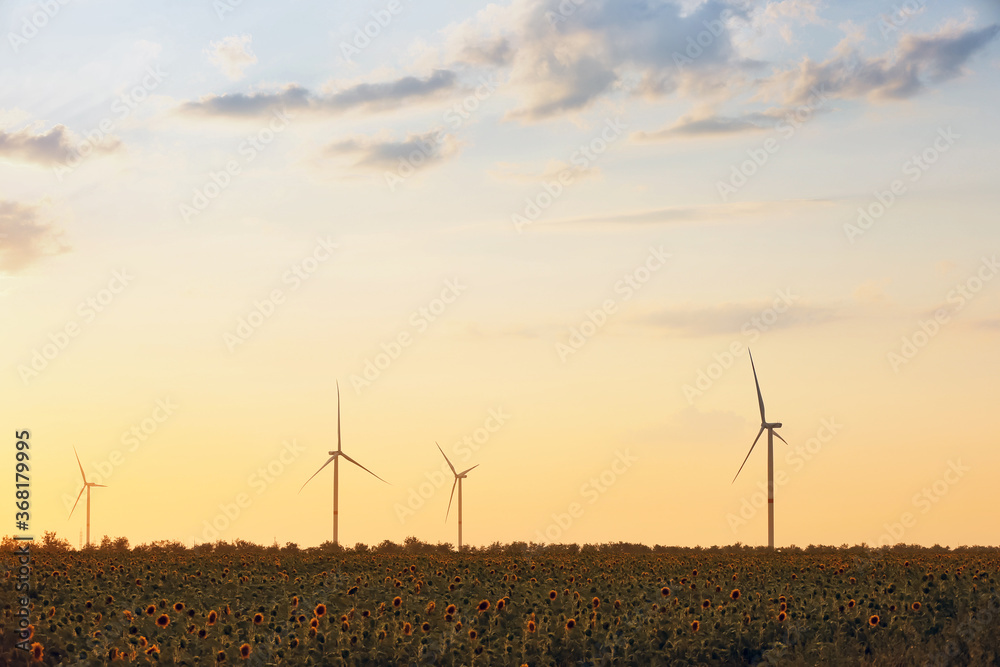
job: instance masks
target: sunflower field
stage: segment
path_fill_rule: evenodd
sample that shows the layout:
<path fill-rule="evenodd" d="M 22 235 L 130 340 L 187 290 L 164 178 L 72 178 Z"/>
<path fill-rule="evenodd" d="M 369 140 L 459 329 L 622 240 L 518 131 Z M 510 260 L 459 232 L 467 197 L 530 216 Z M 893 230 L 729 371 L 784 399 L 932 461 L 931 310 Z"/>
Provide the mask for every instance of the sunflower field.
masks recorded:
<path fill-rule="evenodd" d="M 316 549 L 208 546 L 194 550 L 174 548 L 51 550 L 33 553 L 29 651 L 20 649 L 12 567 L 8 567 L 2 598 L 0 665 L 246 664 L 251 665 L 753 665 L 1000 665 L 1000 555 L 997 550 L 977 549 L 958 551 L 917 549 L 884 551 L 718 549 L 494 548 L 461 553 L 396 549 Z"/>

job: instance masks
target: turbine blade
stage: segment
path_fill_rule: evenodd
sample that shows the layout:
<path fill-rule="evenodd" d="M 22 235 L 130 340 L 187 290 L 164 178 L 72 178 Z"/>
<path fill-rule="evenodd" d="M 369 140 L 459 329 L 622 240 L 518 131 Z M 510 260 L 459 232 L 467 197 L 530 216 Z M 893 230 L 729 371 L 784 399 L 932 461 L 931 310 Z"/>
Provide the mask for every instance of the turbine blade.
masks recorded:
<path fill-rule="evenodd" d="M 436 441 L 435 445 L 436 444 L 438 448 L 441 452 L 453 473 L 457 475 L 458 474 L 456 470 L 448 458 L 440 447 L 440 446 Z"/>
<path fill-rule="evenodd" d="M 748 354 L 750 354 L 750 358 L 754 376 L 758 400 L 762 424 L 766 423 L 764 403 L 763 402 L 760 388 L 752 358 L 752 353 L 750 353 L 748 348 Z"/>
<path fill-rule="evenodd" d="M 73 513 L 74 512 L 77 505 L 84 492 L 87 488 L 86 483 L 81 490 L 81 491 L 76 500 L 69 516 L 69 518 L 71 518 Z"/>
<path fill-rule="evenodd" d="M 788 445 L 787 441 L 785 441 L 783 437 L 782 437 L 774 430 L 771 431 L 775 434 L 773 435 L 778 438 L 787 445 Z"/>
<path fill-rule="evenodd" d="M 340 400 L 339 379 L 337 382 L 337 399 L 338 403 L 337 407 L 338 411 L 337 413 L 338 427 L 338 445 L 337 450 L 338 452 L 342 451 L 341 430 L 341 409 Z"/>
<path fill-rule="evenodd" d="M 303 488 L 304 489 L 305 485 L 321 472 L 324 468 L 336 458 L 336 456 L 331 456 L 310 478 L 306 480 L 306 481 L 300 489 L 299 494 Z"/>
<path fill-rule="evenodd" d="M 98 487 L 107 488 L 107 485 L 92 483 L 90 483 L 89 486 L 94 487 Z"/>
<path fill-rule="evenodd" d="M 361 468 L 384 483 L 389 484 L 388 482 L 371 471 L 347 455 L 342 453 L 340 455 L 347 460 Z"/>
<path fill-rule="evenodd" d="M 757 435 L 745 459 L 738 472 L 734 478 L 732 483 L 734 483 L 736 479 L 742 470 L 745 464 L 753 450 L 765 428 L 762 426 Z"/>
<path fill-rule="evenodd" d="M 85 484 L 87 483 L 86 477 L 81 463 L 77 452 L 74 445 L 74 453 L 78 462 L 79 467 Z"/>
<path fill-rule="evenodd" d="M 450 509 L 454 496 L 455 488 L 458 483 L 459 479 L 456 475 L 453 485 L 450 498 L 449 499 L 448 509 L 446 513 L 446 522 L 450 513 Z"/>
<path fill-rule="evenodd" d="M 481 464 L 476 464 L 470 468 L 457 474 L 461 475 L 460 476 L 466 474 L 472 470 L 480 465 Z"/>

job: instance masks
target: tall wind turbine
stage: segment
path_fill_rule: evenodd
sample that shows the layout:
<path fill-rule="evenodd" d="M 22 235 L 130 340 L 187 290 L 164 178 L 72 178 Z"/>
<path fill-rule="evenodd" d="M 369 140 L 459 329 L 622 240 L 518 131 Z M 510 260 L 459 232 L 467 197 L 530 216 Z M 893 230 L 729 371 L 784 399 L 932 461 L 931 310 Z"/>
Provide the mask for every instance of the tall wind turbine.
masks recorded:
<path fill-rule="evenodd" d="M 478 464 L 459 473 L 452 464 L 441 448 L 439 444 L 435 442 L 455 476 L 455 480 L 453 486 L 446 515 L 446 522 L 450 512 L 450 508 L 454 496 L 456 485 L 458 489 L 458 551 L 462 551 L 462 519 L 463 515 L 462 492 L 462 480 L 467 477 L 467 473 L 479 465 Z"/>
<path fill-rule="evenodd" d="M 768 458 L 767 462 L 768 476 L 767 486 L 768 490 L 768 545 L 770 549 L 774 549 L 774 495 L 773 472 L 773 438 L 776 437 L 788 444 L 775 430 L 783 426 L 781 422 L 768 423 L 765 417 L 765 409 L 751 353 L 750 357 L 756 388 L 761 419 L 761 427 L 742 465 L 734 478 L 733 483 L 739 475 L 761 435 L 766 429 L 768 433 Z"/>
<path fill-rule="evenodd" d="M 339 506 L 339 461 L 341 457 L 352 463 L 388 485 L 386 481 L 350 457 L 342 451 L 341 428 L 340 393 L 338 381 L 337 386 L 337 412 L 338 428 L 337 433 L 338 437 L 337 450 L 328 452 L 331 457 L 306 482 L 300 489 L 300 491 L 323 469 L 332 462 L 334 463 L 333 508 L 333 543 L 338 546 Z"/>
<path fill-rule="evenodd" d="M 90 528 L 91 500 L 90 491 L 91 487 L 99 487 L 106 488 L 106 485 L 87 482 L 84 470 L 81 463 L 77 452 L 74 446 L 74 451 L 83 479 L 84 485 L 69 515 L 70 519 L 85 490 L 87 494 L 86 529 L 86 544 L 89 548 L 90 542 Z"/>

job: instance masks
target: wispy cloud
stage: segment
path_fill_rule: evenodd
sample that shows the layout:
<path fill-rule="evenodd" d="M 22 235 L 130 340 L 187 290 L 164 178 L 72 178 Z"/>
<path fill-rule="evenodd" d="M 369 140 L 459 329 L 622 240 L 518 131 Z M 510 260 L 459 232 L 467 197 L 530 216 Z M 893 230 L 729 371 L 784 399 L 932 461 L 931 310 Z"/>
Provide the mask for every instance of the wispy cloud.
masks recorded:
<path fill-rule="evenodd" d="M 10 274 L 17 273 L 33 264 L 45 255 L 58 254 L 70 250 L 62 238 L 62 232 L 41 220 L 39 207 L 0 199 L 0 271 Z"/>
<path fill-rule="evenodd" d="M 418 161 L 421 167 L 441 162 L 457 154 L 460 147 L 455 138 L 439 129 L 428 132 L 409 135 L 402 141 L 360 137 L 356 137 L 329 144 L 326 149 L 327 155 L 339 155 L 343 154 L 356 156 L 355 166 L 379 170 L 396 167 L 400 160 Z"/>
<path fill-rule="evenodd" d="M 76 156 L 75 141 L 71 132 L 64 125 L 57 125 L 46 132 L 38 133 L 27 127 L 14 132 L 0 131 L 0 159 L 4 158 L 16 161 L 29 162 L 45 166 L 52 166 L 63 163 Z M 107 137 L 92 147 L 94 151 L 105 153 L 114 152 L 121 147 L 120 141 L 113 137 Z"/>
<path fill-rule="evenodd" d="M 196 101 L 184 103 L 180 109 L 185 112 L 212 116 L 243 117 L 263 115 L 279 109 L 339 113 L 356 109 L 375 110 L 391 109 L 425 98 L 430 98 L 451 90 L 457 86 L 457 78 L 454 72 L 447 70 L 436 70 L 427 78 L 408 76 L 385 82 L 356 84 L 331 93 L 316 93 L 294 83 L 277 92 L 236 93 L 206 96 Z"/>
<path fill-rule="evenodd" d="M 234 81 L 243 78 L 245 68 L 257 62 L 257 57 L 251 51 L 252 35 L 245 34 L 237 36 L 228 36 L 217 42 L 211 42 L 210 47 L 204 51 L 210 62 L 215 65 L 229 78 Z"/>

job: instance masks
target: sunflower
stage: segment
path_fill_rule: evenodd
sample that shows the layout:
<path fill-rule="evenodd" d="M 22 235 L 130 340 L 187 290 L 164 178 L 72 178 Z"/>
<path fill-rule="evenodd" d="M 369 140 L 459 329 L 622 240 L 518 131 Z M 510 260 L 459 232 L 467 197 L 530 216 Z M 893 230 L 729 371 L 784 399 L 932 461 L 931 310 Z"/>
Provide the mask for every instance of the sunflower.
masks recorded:
<path fill-rule="evenodd" d="M 594 597 L 591 602 L 591 605 L 594 609 L 598 609 L 600 606 L 600 600 L 598 597 Z"/>
<path fill-rule="evenodd" d="M 241 657 L 245 660 L 249 658 L 251 652 L 251 648 L 249 644 L 245 643 L 240 646 L 239 652 Z"/>
<path fill-rule="evenodd" d="M 481 613 L 486 611 L 490 608 L 491 604 L 489 601 L 484 599 L 479 603 L 477 607 L 477 611 Z"/>
<path fill-rule="evenodd" d="M 711 601 L 707 599 L 702 602 L 702 608 L 704 609 L 708 609 L 711 605 Z"/>
<path fill-rule="evenodd" d="M 326 613 L 327 609 L 325 604 L 320 603 L 315 606 L 314 613 L 317 618 L 322 618 Z"/>
<path fill-rule="evenodd" d="M 146 607 L 145 612 L 147 615 L 151 616 L 156 613 L 156 609 L 155 605 L 150 605 Z"/>
<path fill-rule="evenodd" d="M 429 602 L 425 610 L 428 615 L 432 613 L 435 609 L 436 605 L 434 601 L 430 601 L 432 602 Z"/>
<path fill-rule="evenodd" d="M 527 630 L 529 633 L 533 633 L 536 631 L 537 627 L 535 621 L 531 620 L 529 620 L 527 624 Z"/>
<path fill-rule="evenodd" d="M 264 619 L 263 615 L 260 613 L 256 613 L 253 617 L 253 624 L 256 625 L 260 625 L 263 623 Z"/>
<path fill-rule="evenodd" d="M 297 647 L 300 641 L 296 638 L 292 638 L 289 642 L 289 647 L 293 649 Z"/>
<path fill-rule="evenodd" d="M 735 601 L 739 599 L 741 593 L 739 589 L 734 589 L 730 594 L 731 599 Z"/>
<path fill-rule="evenodd" d="M 145 654 L 149 656 L 160 655 L 160 650 L 157 645 L 153 645 L 145 650 Z"/>
<path fill-rule="evenodd" d="M 108 650 L 107 656 L 109 661 L 115 661 L 118 657 L 118 649 L 113 647 Z"/>
<path fill-rule="evenodd" d="M 848 602 L 848 608 L 852 608 L 855 606 L 856 602 L 854 599 L 850 599 Z"/>
<path fill-rule="evenodd" d="M 694 632 L 698 632 L 700 627 L 700 623 L 698 620 L 694 620 L 691 625 L 691 630 Z"/>
<path fill-rule="evenodd" d="M 207 619 L 207 625 L 212 626 L 217 622 L 218 616 L 216 611 L 213 610 L 209 612 Z"/>
<path fill-rule="evenodd" d="M 219 664 L 220 663 L 224 662 L 226 659 L 226 655 L 225 651 L 221 650 L 216 654 L 216 660 Z"/>
<path fill-rule="evenodd" d="M 453 604 L 449 604 L 446 608 L 445 612 L 449 615 L 453 615 L 452 616 L 456 613 L 457 609 L 455 605 Z"/>
<path fill-rule="evenodd" d="M 182 602 L 176 602 L 173 606 L 173 608 L 176 612 L 180 612 L 184 610 L 185 606 L 186 605 Z"/>
<path fill-rule="evenodd" d="M 197 634 L 200 639 L 204 639 L 207 637 L 208 633 L 209 632 L 205 629 L 203 628 L 199 630 Z"/>
<path fill-rule="evenodd" d="M 296 608 L 298 606 L 299 602 L 299 597 L 294 595 L 291 601 L 291 606 L 292 608 Z"/>
<path fill-rule="evenodd" d="M 402 601 L 401 597 L 397 596 L 393 598 L 392 603 L 393 607 L 398 608 L 402 605 Z"/>
<path fill-rule="evenodd" d="M 911 606 L 912 611 L 919 611 L 921 607 L 921 603 L 918 601 L 914 601 Z"/>
<path fill-rule="evenodd" d="M 156 620 L 156 625 L 161 628 L 165 628 L 169 626 L 170 622 L 169 617 L 165 614 L 161 614 Z"/>
<path fill-rule="evenodd" d="M 874 627 L 878 625 L 880 621 L 880 619 L 878 615 L 872 614 L 874 615 L 871 615 L 868 621 L 870 626 Z"/>
<path fill-rule="evenodd" d="M 31 655 L 33 659 L 37 661 L 41 661 L 44 655 L 44 649 L 43 645 L 37 642 L 31 643 Z"/>
<path fill-rule="evenodd" d="M 496 607 L 497 611 L 501 611 L 505 608 L 506 604 L 506 600 L 502 598 L 502 599 L 498 600 L 496 604 Z"/>
<path fill-rule="evenodd" d="M 477 631 L 475 629 L 471 629 L 468 633 L 470 640 L 476 640 L 478 635 Z"/>
<path fill-rule="evenodd" d="M 786 620 L 787 616 L 786 612 L 782 611 L 783 612 L 780 612 L 778 616 L 778 620 L 779 622 L 783 622 Z"/>
<path fill-rule="evenodd" d="M 671 591 L 669 587 L 663 587 L 660 592 L 663 597 L 668 597 L 671 593 Z"/>
<path fill-rule="evenodd" d="M 573 630 L 576 624 L 576 620 L 573 618 L 571 618 L 566 621 L 566 626 L 565 626 L 567 630 Z"/>
<path fill-rule="evenodd" d="M 431 630 L 431 626 L 429 622 L 424 622 L 421 626 L 421 630 L 425 633 L 429 632 Z"/>
<path fill-rule="evenodd" d="M 347 594 L 350 595 L 355 595 L 358 591 L 358 586 L 353 586 L 348 590 Z"/>

